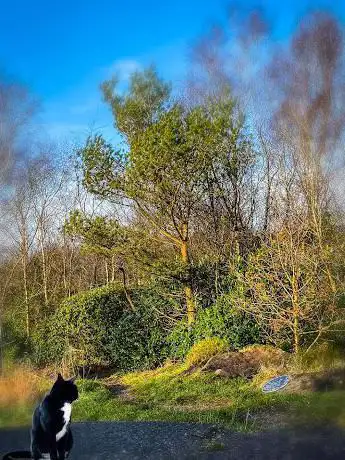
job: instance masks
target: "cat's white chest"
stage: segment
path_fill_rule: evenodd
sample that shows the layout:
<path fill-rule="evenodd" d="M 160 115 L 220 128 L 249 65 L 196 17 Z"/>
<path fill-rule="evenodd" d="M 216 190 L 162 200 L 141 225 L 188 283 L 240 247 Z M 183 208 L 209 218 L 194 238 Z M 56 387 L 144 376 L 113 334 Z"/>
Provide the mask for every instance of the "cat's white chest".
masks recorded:
<path fill-rule="evenodd" d="M 63 418 L 64 424 L 61 430 L 57 433 L 56 438 L 57 441 L 59 441 L 66 433 L 69 422 L 70 422 L 71 414 L 72 407 L 70 403 L 64 403 L 63 407 L 60 409 L 63 413 Z"/>

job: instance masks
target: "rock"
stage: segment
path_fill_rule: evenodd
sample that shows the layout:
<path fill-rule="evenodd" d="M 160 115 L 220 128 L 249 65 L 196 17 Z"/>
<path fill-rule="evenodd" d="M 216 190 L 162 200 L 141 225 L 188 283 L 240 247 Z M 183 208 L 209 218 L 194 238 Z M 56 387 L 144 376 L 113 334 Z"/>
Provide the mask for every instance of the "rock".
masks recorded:
<path fill-rule="evenodd" d="M 218 369 L 215 371 L 215 375 L 222 377 L 229 377 L 229 373 L 222 369 Z"/>

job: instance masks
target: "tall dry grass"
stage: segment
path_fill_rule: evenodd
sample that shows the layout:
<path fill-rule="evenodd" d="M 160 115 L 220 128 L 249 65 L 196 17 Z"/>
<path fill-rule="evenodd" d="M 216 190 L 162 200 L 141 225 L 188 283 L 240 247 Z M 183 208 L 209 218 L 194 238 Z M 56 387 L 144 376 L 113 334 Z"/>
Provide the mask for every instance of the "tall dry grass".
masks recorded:
<path fill-rule="evenodd" d="M 0 377 L 0 407 L 9 407 L 33 404 L 46 390 L 49 386 L 46 380 L 34 372 L 33 370 L 26 366 L 17 366 L 5 371 L 4 375 Z"/>

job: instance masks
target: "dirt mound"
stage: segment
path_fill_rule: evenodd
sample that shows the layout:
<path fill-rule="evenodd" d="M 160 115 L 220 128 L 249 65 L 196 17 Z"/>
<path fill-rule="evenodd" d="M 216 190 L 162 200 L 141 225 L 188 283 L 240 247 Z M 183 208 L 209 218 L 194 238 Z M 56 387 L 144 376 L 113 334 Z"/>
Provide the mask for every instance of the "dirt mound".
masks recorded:
<path fill-rule="evenodd" d="M 245 354 L 249 356 L 251 355 L 258 361 L 263 365 L 277 366 L 282 365 L 286 362 L 290 355 L 282 350 L 268 345 L 252 345 L 242 349 L 240 352 Z"/>
<path fill-rule="evenodd" d="M 225 377 L 240 377 L 252 378 L 258 373 L 262 366 L 272 365 L 275 366 L 282 366 L 286 360 L 287 353 L 273 347 L 257 346 L 253 346 L 238 352 L 230 352 L 217 355 L 211 358 L 202 368 L 203 371 L 214 371 L 217 375 Z"/>

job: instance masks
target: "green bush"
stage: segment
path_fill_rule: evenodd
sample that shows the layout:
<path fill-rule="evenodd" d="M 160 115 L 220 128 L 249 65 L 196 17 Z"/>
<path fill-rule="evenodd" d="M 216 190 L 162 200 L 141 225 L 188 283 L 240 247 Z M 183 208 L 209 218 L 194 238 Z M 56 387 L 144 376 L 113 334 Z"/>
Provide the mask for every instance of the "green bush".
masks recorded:
<path fill-rule="evenodd" d="M 229 345 L 227 341 L 218 337 L 212 337 L 204 339 L 197 343 L 192 346 L 187 355 L 185 360 L 187 365 L 190 366 L 202 364 L 209 360 L 212 357 L 220 353 L 225 352 L 229 349 Z"/>
<path fill-rule="evenodd" d="M 48 364 L 59 361 L 68 355 L 68 359 L 73 355 L 76 359 L 75 365 L 87 366 L 107 364 L 108 360 L 105 347 L 109 333 L 111 329 L 128 305 L 124 293 L 120 292 L 112 287 L 105 287 L 91 290 L 71 297 L 63 301 L 51 319 L 43 323 L 37 330 L 34 338 L 35 356 L 35 361 L 41 364 Z"/>
<path fill-rule="evenodd" d="M 203 339 L 214 337 L 218 337 L 227 341 L 231 349 L 238 350 L 250 344 L 263 342 L 261 332 L 258 326 L 255 322 L 252 317 L 241 312 L 232 307 L 231 302 L 231 296 L 225 295 L 217 299 L 219 300 L 212 306 L 199 311 L 195 323 L 190 327 L 185 320 L 178 323 L 169 336 L 168 340 L 170 345 L 170 356 L 173 358 L 184 359 L 192 346 Z"/>
<path fill-rule="evenodd" d="M 40 366 L 49 365 L 54 363 L 61 362 L 67 342 L 66 336 L 64 336 L 64 332 L 62 328 L 57 327 L 56 315 L 52 315 L 51 317 L 37 324 L 32 334 L 31 341 L 31 359 L 35 365 Z"/>
<path fill-rule="evenodd" d="M 13 317 L 6 317 L 4 321 L 3 328 L 3 351 L 2 349 L 3 357 L 3 364 L 9 364 L 17 362 L 22 361 L 30 350 L 30 345 L 27 339 L 25 331 L 23 328 L 18 327 L 16 320 L 17 318 Z"/>
<path fill-rule="evenodd" d="M 164 361 L 167 355 L 166 346 L 166 337 L 168 328 L 166 321 L 161 313 L 173 307 L 160 295 L 152 289 L 144 288 L 128 291 L 137 310 L 132 311 L 125 294 L 123 290 L 115 286 L 110 286 L 91 290 L 74 296 L 64 301 L 50 320 L 39 326 L 35 332 L 34 343 L 34 360 L 36 364 L 44 365 L 63 361 L 65 365 L 72 367 L 80 367 L 109 366 L 123 370 L 145 368 L 151 367 Z"/>
<path fill-rule="evenodd" d="M 126 312 L 113 328 L 109 336 L 108 346 L 109 356 L 111 363 L 121 370 L 127 370 L 148 369 L 162 364 L 168 356 L 168 349 L 166 345 L 166 341 L 167 331 L 165 330 L 163 318 L 158 314 L 156 310 L 147 305 L 144 298 L 135 312 Z"/>

